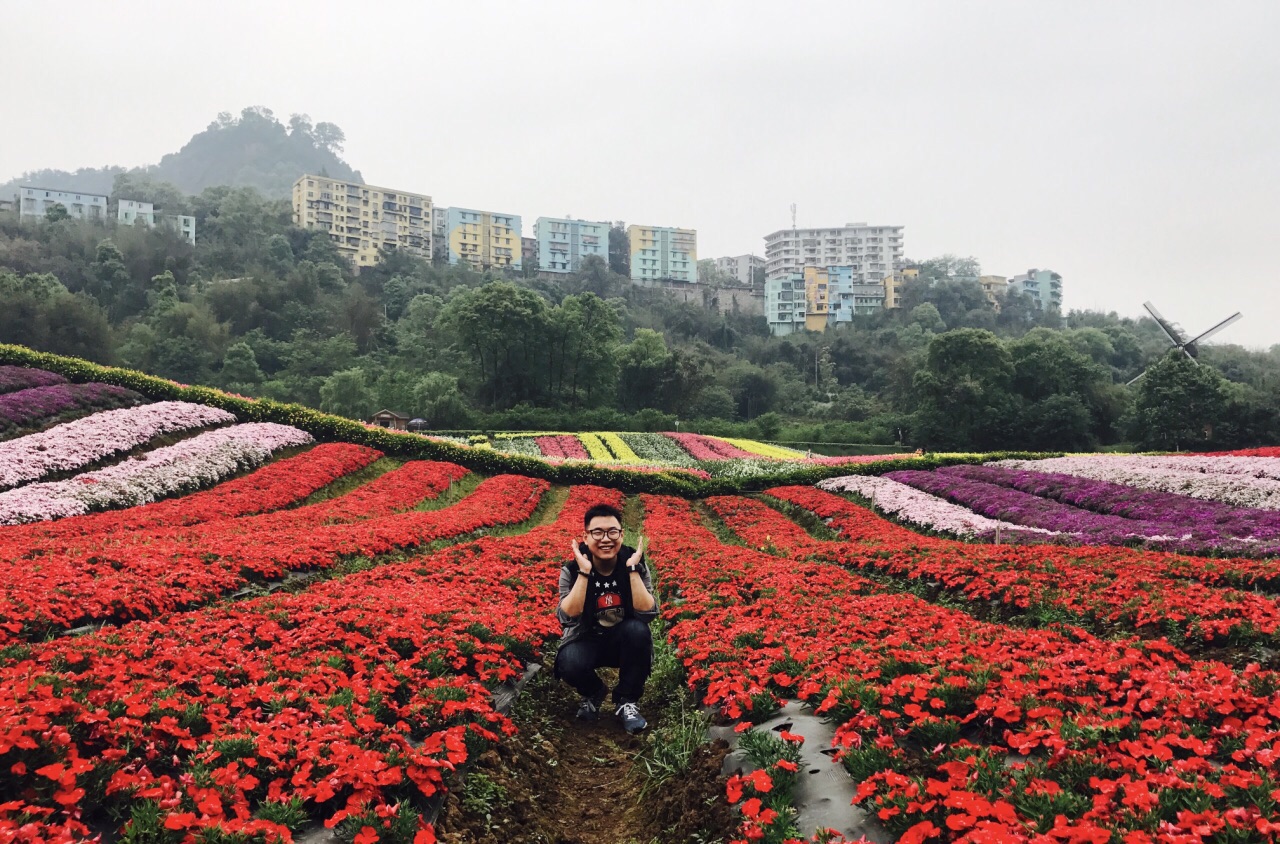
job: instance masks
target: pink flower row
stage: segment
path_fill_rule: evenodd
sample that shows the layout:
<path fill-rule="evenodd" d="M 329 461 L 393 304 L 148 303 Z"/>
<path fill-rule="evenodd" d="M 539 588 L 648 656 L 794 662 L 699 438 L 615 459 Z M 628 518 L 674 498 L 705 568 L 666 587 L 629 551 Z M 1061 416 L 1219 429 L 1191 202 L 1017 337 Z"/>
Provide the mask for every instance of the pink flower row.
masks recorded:
<path fill-rule="evenodd" d="M 126 453 L 160 435 L 236 421 L 232 414 L 221 409 L 185 402 L 167 401 L 131 408 L 106 411 L 60 425 L 46 431 L 0 443 L 0 489 L 6 489 L 41 478 L 51 473 L 73 471 L 114 455 Z"/>
<path fill-rule="evenodd" d="M 867 499 L 879 510 L 915 527 L 942 532 L 965 538 L 997 532 L 1053 534 L 1053 532 L 989 518 L 978 514 L 967 508 L 885 477 L 855 475 L 824 480 L 817 485 L 828 492 L 850 492 Z"/>
<path fill-rule="evenodd" d="M 100 470 L 82 474 L 68 480 L 31 484 L 0 493 L 0 524 L 13 524 L 82 515 L 92 511 L 142 505 L 179 493 L 214 485 L 238 472 L 261 465 L 280 449 L 312 443 L 312 437 L 300 429 L 273 423 L 252 423 L 217 429 Z"/>
<path fill-rule="evenodd" d="M 537 437 L 536 442 L 543 455 L 549 457 L 557 457 L 571 459 L 589 459 L 588 453 L 580 440 L 575 435 L 554 435 Z"/>
<path fill-rule="evenodd" d="M 722 440 L 697 434 L 668 432 L 664 434 L 678 443 L 694 458 L 700 460 L 754 459 L 760 459 L 760 455 L 753 454 Z"/>

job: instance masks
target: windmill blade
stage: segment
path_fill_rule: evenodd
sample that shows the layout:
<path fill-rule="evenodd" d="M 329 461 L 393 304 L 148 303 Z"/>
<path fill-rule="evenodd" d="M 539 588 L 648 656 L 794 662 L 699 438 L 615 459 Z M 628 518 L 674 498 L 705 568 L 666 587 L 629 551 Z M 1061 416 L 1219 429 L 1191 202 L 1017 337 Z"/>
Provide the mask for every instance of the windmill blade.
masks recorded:
<path fill-rule="evenodd" d="M 1242 313 L 1238 312 L 1212 327 L 1193 339 L 1189 341 L 1187 345 L 1193 345 L 1201 341 L 1206 339 L 1238 321 L 1242 318 Z"/>
<path fill-rule="evenodd" d="M 1152 303 L 1148 301 L 1142 304 L 1168 338 L 1173 346 L 1181 348 L 1186 344 L 1186 341 L 1181 335 L 1156 309 Z"/>
<path fill-rule="evenodd" d="M 1147 370 L 1144 370 L 1135 377 L 1125 384 L 1128 386 L 1132 386 L 1145 376 Z"/>

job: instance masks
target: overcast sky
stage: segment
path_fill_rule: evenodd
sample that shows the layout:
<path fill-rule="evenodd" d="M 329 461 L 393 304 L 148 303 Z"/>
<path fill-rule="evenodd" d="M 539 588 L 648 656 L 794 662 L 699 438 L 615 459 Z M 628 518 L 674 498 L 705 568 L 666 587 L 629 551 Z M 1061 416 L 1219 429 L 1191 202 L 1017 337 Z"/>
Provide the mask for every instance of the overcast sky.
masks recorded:
<path fill-rule="evenodd" d="M 65 0 L 58 3 L 6 2 L 0 44 L 7 68 L 0 78 L 0 181 L 37 168 L 148 164 L 177 149 L 221 112 L 264 104 L 283 121 L 294 111 L 339 124 L 347 135 L 345 158 L 370 182 L 431 194 L 438 203 L 522 214 L 528 236 L 539 214 L 697 228 L 701 258 L 763 251 L 763 235 L 788 226 L 794 202 L 801 227 L 863 222 L 905 225 L 906 256 L 974 255 L 987 273 L 1008 275 L 1046 266 L 1064 275 L 1065 306 L 1138 314 L 1147 298 L 1194 333 L 1239 309 L 1246 317 L 1220 338 L 1258 347 L 1280 342 L 1280 236 L 1280 2 L 829 2 L 419 2 L 113 2 Z"/>

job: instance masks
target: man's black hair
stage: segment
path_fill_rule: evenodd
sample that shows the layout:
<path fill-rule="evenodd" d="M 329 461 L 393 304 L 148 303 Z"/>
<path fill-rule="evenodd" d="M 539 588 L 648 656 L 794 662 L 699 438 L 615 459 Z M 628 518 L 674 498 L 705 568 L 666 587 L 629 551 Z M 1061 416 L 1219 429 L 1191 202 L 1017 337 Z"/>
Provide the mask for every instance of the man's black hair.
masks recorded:
<path fill-rule="evenodd" d="M 616 508 L 610 505 L 601 503 L 593 506 L 587 510 L 584 516 L 584 529 L 588 527 L 590 523 L 594 518 L 601 517 L 611 517 L 616 518 L 620 526 L 622 523 L 622 513 Z"/>

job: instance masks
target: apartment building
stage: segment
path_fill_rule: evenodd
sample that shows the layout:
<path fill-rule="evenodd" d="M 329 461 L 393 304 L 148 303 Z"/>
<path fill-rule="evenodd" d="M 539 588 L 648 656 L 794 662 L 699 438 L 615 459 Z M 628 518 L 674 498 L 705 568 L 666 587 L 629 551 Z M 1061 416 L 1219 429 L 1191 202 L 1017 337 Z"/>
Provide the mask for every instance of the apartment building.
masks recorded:
<path fill-rule="evenodd" d="M 135 200 L 120 199 L 117 203 L 117 220 L 120 224 L 129 225 L 135 225 L 140 222 L 145 224 L 149 227 L 154 227 L 156 222 L 154 203 Z"/>
<path fill-rule="evenodd" d="M 766 261 L 761 257 L 750 254 L 737 256 L 723 257 L 715 259 L 715 265 L 718 270 L 734 279 L 735 283 L 744 286 L 755 286 L 754 281 L 757 269 L 763 269 Z"/>
<path fill-rule="evenodd" d="M 767 279 L 765 286 L 765 316 L 771 333 L 778 336 L 786 336 L 806 329 L 807 299 L 806 282 L 802 273 L 792 273 L 785 277 Z"/>
<path fill-rule="evenodd" d="M 162 214 L 160 218 L 161 224 L 168 226 L 194 246 L 196 242 L 195 217 L 190 215 Z"/>
<path fill-rule="evenodd" d="M 377 264 L 384 251 L 400 250 L 428 259 L 432 257 L 433 206 L 431 196 L 364 184 L 346 182 L 309 174 L 301 177 L 294 183 L 292 195 L 294 224 L 300 227 L 325 230 L 339 250 L 357 269 Z"/>
<path fill-rule="evenodd" d="M 630 245 L 630 268 L 632 281 L 643 286 L 655 286 L 657 282 L 668 281 L 694 283 L 698 281 L 697 264 L 696 231 L 691 229 L 637 225 L 632 225 L 627 228 Z"/>
<path fill-rule="evenodd" d="M 450 207 L 445 213 L 445 236 L 450 264 L 455 265 L 464 261 L 479 269 L 504 268 L 521 269 L 523 257 L 521 219 L 519 215 Z"/>
<path fill-rule="evenodd" d="M 885 292 L 884 308 L 896 309 L 901 307 L 901 289 L 907 282 L 917 280 L 919 273 L 918 269 L 912 268 L 897 271 L 884 277 L 882 281 Z"/>
<path fill-rule="evenodd" d="M 195 246 L 195 217 L 190 215 L 167 214 L 155 208 L 153 203 L 137 200 L 117 199 L 117 222 L 122 225 L 133 225 L 144 224 L 153 229 L 158 224 L 166 226 L 179 234 L 191 244 Z"/>
<path fill-rule="evenodd" d="M 23 185 L 19 187 L 16 198 L 20 220 L 44 219 L 48 210 L 60 204 L 65 208 L 71 218 L 79 220 L 102 221 L 107 220 L 108 196 L 35 187 Z"/>
<path fill-rule="evenodd" d="M 610 223 L 578 220 L 571 218 L 540 217 L 535 221 L 534 234 L 537 245 L 538 269 L 543 272 L 564 274 L 578 271 L 583 258 L 589 255 L 595 255 L 608 262 L 609 237 Z"/>
<path fill-rule="evenodd" d="M 1008 288 L 1008 280 L 1006 277 L 997 275 L 983 275 L 978 278 L 978 282 L 981 287 L 987 299 L 996 311 L 999 312 L 1000 306 L 999 297 Z"/>
<path fill-rule="evenodd" d="M 847 266 L 852 268 L 856 284 L 877 283 L 900 268 L 903 260 L 903 227 L 849 223 L 842 227 L 780 230 L 766 236 L 765 270 L 767 278 L 780 278 L 803 272 L 805 267 Z"/>
<path fill-rule="evenodd" d="M 522 267 L 537 267 L 539 264 L 539 259 L 538 242 L 536 238 L 521 237 L 522 251 Z"/>
<path fill-rule="evenodd" d="M 813 278 L 815 283 L 821 283 L 824 275 L 827 288 L 827 325 L 835 325 L 852 322 L 855 315 L 868 315 L 882 310 L 885 306 L 886 295 L 884 282 L 873 282 L 865 283 L 856 281 L 852 268 L 844 265 L 822 269 L 814 267 L 805 267 L 806 289 L 811 286 L 809 279 Z"/>
<path fill-rule="evenodd" d="M 1025 293 L 1033 299 L 1040 310 L 1056 309 L 1060 311 L 1062 304 L 1062 276 L 1052 270 L 1031 268 L 1024 274 L 1017 275 L 1009 280 L 1008 290 Z"/>

